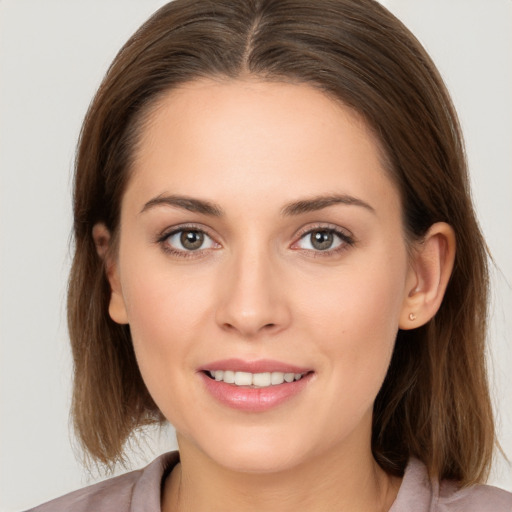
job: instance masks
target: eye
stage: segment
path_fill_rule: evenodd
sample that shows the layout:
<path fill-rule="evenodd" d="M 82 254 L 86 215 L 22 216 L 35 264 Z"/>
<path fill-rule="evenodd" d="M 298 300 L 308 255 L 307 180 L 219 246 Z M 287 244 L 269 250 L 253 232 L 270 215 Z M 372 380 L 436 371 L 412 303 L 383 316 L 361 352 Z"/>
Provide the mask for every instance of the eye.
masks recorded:
<path fill-rule="evenodd" d="M 162 241 L 171 249 L 175 251 L 190 252 L 213 248 L 217 245 L 205 232 L 197 229 L 179 229 L 165 236 Z"/>
<path fill-rule="evenodd" d="M 297 247 L 301 249 L 325 252 L 332 251 L 341 248 L 345 245 L 352 245 L 353 241 L 349 236 L 341 232 L 331 228 L 317 228 L 319 229 L 310 230 L 302 236 L 296 244 Z"/>

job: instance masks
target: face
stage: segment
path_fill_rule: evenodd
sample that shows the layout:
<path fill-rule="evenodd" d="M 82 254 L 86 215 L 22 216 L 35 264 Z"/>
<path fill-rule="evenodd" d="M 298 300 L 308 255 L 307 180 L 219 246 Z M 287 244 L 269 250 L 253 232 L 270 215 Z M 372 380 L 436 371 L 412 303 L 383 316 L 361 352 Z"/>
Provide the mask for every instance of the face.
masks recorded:
<path fill-rule="evenodd" d="M 372 406 L 387 371 L 407 293 L 414 285 L 404 239 L 399 194 L 382 165 L 378 143 L 357 115 L 309 86 L 255 81 L 203 81 L 193 82 L 171 92 L 158 104 L 144 129 L 130 180 L 122 202 L 118 254 L 109 274 L 113 291 L 109 310 L 114 321 L 129 323 L 140 371 L 156 404 L 177 430 L 180 448 L 193 450 L 226 467 L 244 471 L 269 472 L 293 467 L 328 453 L 369 452 Z"/>

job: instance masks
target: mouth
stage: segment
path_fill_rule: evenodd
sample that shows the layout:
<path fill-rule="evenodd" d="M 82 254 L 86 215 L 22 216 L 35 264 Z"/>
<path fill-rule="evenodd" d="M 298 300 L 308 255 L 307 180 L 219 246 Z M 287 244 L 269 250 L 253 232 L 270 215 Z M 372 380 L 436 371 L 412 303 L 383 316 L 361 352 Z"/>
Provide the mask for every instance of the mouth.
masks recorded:
<path fill-rule="evenodd" d="M 263 412 L 274 408 L 304 393 L 314 379 L 315 371 L 310 368 L 300 367 L 274 360 L 245 361 L 240 359 L 230 359 L 210 363 L 198 369 L 206 390 L 220 403 L 231 408 L 246 412 Z"/>
<path fill-rule="evenodd" d="M 211 379 L 215 381 L 242 387 L 259 388 L 265 388 L 301 380 L 305 376 L 311 372 L 296 373 L 288 372 L 287 373 L 278 371 L 257 373 L 253 373 L 241 371 L 227 370 L 206 370 L 204 373 Z"/>

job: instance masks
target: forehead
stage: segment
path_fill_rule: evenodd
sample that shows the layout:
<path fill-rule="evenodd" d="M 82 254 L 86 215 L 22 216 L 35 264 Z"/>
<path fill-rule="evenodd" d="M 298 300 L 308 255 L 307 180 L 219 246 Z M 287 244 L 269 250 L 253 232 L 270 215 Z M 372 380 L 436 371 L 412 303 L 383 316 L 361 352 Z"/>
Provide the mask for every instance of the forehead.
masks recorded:
<path fill-rule="evenodd" d="M 382 193 L 382 186 L 395 189 L 384 169 L 381 147 L 376 137 L 356 112 L 309 85 L 255 80 L 220 80 L 204 79 L 188 83 L 169 92 L 155 103 L 143 124 L 135 157 L 130 188 L 136 188 L 141 195 L 154 196 L 160 193 L 182 193 L 222 197 L 233 193 L 244 194 L 246 198 L 272 196 L 271 192 L 278 189 L 283 202 L 295 195 L 309 195 L 331 193 L 354 193 L 366 188 L 369 195 Z"/>

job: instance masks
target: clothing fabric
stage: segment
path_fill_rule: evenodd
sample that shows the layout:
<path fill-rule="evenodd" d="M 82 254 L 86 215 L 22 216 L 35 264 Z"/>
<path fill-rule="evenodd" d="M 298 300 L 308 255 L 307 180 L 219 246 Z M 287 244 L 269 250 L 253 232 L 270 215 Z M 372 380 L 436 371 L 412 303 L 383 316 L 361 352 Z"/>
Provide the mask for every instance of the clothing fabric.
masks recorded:
<path fill-rule="evenodd" d="M 144 469 L 128 473 L 93 485 L 66 495 L 32 509 L 26 512 L 161 512 L 161 494 L 162 484 L 165 478 L 179 461 L 179 452 L 170 452 L 159 457 Z M 396 499 L 389 512 L 512 512 L 512 493 L 488 485 L 479 485 L 459 490 L 454 482 L 444 480 L 441 484 L 429 482 L 425 465 L 416 459 L 411 459 L 406 469 L 403 480 Z"/>

